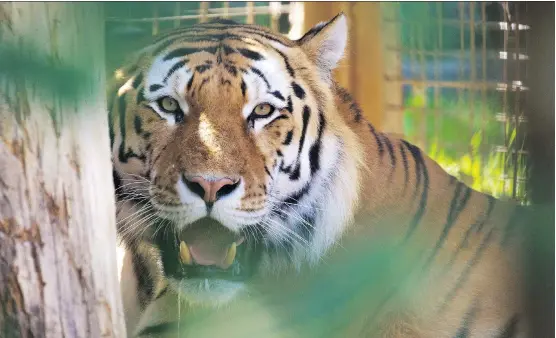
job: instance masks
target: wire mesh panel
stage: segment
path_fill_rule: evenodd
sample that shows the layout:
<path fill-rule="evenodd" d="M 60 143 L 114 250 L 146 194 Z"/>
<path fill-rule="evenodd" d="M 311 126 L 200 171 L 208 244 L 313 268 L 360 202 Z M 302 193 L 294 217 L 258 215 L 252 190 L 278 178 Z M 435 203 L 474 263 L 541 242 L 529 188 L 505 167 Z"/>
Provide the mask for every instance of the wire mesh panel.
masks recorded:
<path fill-rule="evenodd" d="M 401 123 L 404 136 L 421 147 L 448 171 L 476 189 L 501 197 L 514 198 L 522 201 L 526 200 L 525 181 L 525 159 L 523 125 L 526 121 L 521 107 L 527 90 L 525 77 L 528 59 L 526 51 L 526 37 L 529 27 L 520 23 L 520 14 L 527 9 L 522 3 L 492 2 L 416 2 L 383 3 L 383 26 L 397 35 L 384 39 L 385 60 L 401 60 L 387 66 L 384 73 L 386 85 L 392 88 L 400 88 L 401 94 L 387 99 L 386 125 L 395 131 L 394 123 Z"/>
<path fill-rule="evenodd" d="M 303 4 L 298 2 L 106 2 L 105 6 L 106 18 L 107 64 L 110 73 L 124 61 L 126 54 L 143 46 L 154 36 L 166 31 L 180 27 L 186 27 L 201 22 L 216 18 L 228 18 L 240 23 L 256 24 L 271 28 L 282 33 L 298 37 L 303 24 Z"/>

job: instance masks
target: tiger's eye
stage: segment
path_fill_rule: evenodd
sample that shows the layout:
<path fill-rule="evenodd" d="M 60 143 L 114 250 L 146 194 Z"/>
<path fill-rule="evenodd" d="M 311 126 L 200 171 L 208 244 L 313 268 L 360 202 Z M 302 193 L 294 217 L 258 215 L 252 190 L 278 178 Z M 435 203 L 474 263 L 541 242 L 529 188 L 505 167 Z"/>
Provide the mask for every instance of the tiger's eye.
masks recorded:
<path fill-rule="evenodd" d="M 274 111 L 274 107 L 271 105 L 267 103 L 263 103 L 256 106 L 254 110 L 254 114 L 255 114 L 259 117 L 264 117 L 269 115 Z"/>
<path fill-rule="evenodd" d="M 175 99 L 168 97 L 164 97 L 160 102 L 161 108 L 168 112 L 175 112 L 179 107 L 178 103 Z"/>

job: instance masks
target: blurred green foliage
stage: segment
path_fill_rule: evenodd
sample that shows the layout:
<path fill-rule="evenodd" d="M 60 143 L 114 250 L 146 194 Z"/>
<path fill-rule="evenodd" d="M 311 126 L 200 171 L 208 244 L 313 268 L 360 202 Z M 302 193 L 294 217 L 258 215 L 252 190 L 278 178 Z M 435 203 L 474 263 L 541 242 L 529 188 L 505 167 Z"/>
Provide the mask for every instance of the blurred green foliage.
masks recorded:
<path fill-rule="evenodd" d="M 44 97 L 55 97 L 61 100 L 70 101 L 82 99 L 87 90 L 87 86 L 91 84 L 92 78 L 90 73 L 84 70 L 69 66 L 52 57 L 29 46 L 22 44 L 18 46 L 4 41 L 0 46 L 0 81 L 7 84 L 11 84 L 24 82 L 31 85 L 36 91 L 35 95 L 41 95 Z"/>
<path fill-rule="evenodd" d="M 502 111 L 495 100 L 475 100 L 472 109 L 470 101 L 465 98 L 459 100 L 453 99 L 441 98 L 436 105 L 432 103 L 427 103 L 425 98 L 418 93 L 413 93 L 406 102 L 406 109 L 404 113 L 404 132 L 409 141 L 417 142 L 424 139 L 427 146 L 425 150 L 429 156 L 448 172 L 473 188 L 492 195 L 498 198 L 510 196 L 514 188 L 513 180 L 509 177 L 513 175 L 514 164 L 511 157 L 502 152 L 496 150 L 496 146 L 503 146 L 506 142 L 508 149 L 523 149 L 523 144 L 516 144 L 516 129 L 509 123 L 503 123 L 496 120 L 496 113 Z M 527 198 L 527 193 L 523 188 L 523 184 L 518 184 L 516 197 L 524 203 Z M 526 163 L 519 162 L 517 168 L 517 177 L 526 177 Z M 432 113 L 426 109 L 437 109 L 437 113 Z"/>

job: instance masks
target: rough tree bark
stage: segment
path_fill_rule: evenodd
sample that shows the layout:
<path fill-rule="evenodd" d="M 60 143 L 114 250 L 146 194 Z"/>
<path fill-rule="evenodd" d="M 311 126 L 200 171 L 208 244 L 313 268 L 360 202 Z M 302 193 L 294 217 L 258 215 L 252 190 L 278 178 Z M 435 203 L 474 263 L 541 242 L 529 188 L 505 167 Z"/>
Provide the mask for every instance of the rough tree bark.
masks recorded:
<path fill-rule="evenodd" d="M 104 35 L 102 5 L 97 3 L 0 2 L 0 46 L 15 46 L 22 58 L 29 56 L 29 50 L 48 56 L 47 63 L 54 65 L 68 65 L 76 69 L 86 69 L 81 95 L 70 99 L 33 80 L 42 74 L 33 73 L 30 78 L 23 76 L 5 76 L 10 70 L 6 60 L 0 60 L 0 97 L 0 337 L 126 337 L 117 277 L 114 206 L 104 85 Z"/>

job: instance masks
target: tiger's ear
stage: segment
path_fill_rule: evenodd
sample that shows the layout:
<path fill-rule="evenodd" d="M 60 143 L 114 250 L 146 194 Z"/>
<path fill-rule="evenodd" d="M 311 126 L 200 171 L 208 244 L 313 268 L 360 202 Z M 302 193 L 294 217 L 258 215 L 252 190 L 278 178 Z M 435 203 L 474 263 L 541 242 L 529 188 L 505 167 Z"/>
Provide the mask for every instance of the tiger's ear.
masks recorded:
<path fill-rule="evenodd" d="M 340 13 L 328 22 L 321 22 L 312 28 L 301 38 L 297 42 L 319 69 L 324 79 L 329 80 L 331 77 L 332 70 L 336 67 L 343 55 L 347 44 L 348 32 L 347 20 L 344 14 Z"/>

